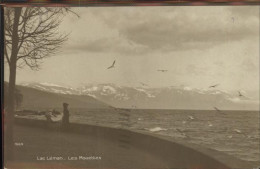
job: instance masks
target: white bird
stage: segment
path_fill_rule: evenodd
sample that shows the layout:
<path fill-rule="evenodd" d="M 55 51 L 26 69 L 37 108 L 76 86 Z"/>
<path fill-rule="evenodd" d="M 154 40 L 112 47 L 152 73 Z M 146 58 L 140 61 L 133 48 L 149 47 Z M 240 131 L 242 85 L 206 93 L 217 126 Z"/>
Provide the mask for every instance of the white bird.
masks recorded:
<path fill-rule="evenodd" d="M 214 126 L 209 122 L 208 121 L 208 126 L 210 127 Z"/>
<path fill-rule="evenodd" d="M 229 138 L 230 139 L 234 136 L 231 135 L 227 137 Z"/>
<path fill-rule="evenodd" d="M 240 134 L 241 132 L 242 134 L 241 130 L 235 129 L 234 130 L 235 132 Z"/>
<path fill-rule="evenodd" d="M 115 67 L 115 64 L 116 60 L 114 60 L 113 64 L 109 67 L 106 69 L 110 69 Z"/>
<path fill-rule="evenodd" d="M 194 120 L 194 117 L 192 116 L 188 116 L 190 120 Z"/>

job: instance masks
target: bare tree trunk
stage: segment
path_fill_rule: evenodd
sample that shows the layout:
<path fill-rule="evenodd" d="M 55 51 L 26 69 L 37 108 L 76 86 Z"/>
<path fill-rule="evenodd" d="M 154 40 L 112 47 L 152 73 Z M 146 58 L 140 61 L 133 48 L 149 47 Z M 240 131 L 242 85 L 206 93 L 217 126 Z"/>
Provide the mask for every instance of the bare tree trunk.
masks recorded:
<path fill-rule="evenodd" d="M 13 131 L 14 121 L 15 101 L 14 103 L 15 94 L 16 74 L 16 68 L 18 49 L 18 45 L 19 41 L 18 36 L 18 30 L 19 20 L 21 13 L 22 8 L 21 7 L 17 7 L 16 9 L 15 7 L 14 19 L 12 37 L 12 49 L 11 53 L 9 69 L 10 69 L 9 82 L 9 93 L 8 91 L 9 96 L 7 102 L 7 124 L 6 137 L 5 141 L 7 146 L 5 151 L 6 153 L 6 160 L 13 160 L 14 158 L 13 154 L 14 154 L 13 150 L 14 148 Z"/>

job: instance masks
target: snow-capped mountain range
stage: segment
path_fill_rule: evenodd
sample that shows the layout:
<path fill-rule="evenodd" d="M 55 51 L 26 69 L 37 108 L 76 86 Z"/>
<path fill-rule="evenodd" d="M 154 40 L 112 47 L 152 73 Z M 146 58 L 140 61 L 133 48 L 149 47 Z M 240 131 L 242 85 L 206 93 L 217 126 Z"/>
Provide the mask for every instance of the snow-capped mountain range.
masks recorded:
<path fill-rule="evenodd" d="M 193 88 L 186 86 L 175 86 L 158 88 L 136 87 L 118 86 L 120 85 L 110 84 L 86 85 L 78 88 L 74 88 L 61 86 L 55 84 L 43 83 L 23 83 L 21 85 L 44 91 L 48 92 L 64 94 L 83 95 L 87 95 L 106 103 L 112 106 L 122 108 L 126 108 L 159 109 L 203 109 L 210 110 L 215 108 L 213 107 L 218 107 L 219 109 L 246 110 L 259 110 L 259 100 L 250 98 L 245 96 L 242 97 L 235 93 L 229 93 L 221 90 L 208 88 L 209 89 L 199 89 Z"/>

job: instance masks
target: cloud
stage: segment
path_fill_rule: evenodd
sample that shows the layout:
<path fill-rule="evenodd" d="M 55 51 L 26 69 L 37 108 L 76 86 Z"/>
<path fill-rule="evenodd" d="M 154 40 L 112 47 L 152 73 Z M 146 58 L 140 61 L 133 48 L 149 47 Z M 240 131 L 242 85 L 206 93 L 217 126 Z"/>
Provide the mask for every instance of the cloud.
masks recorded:
<path fill-rule="evenodd" d="M 251 59 L 247 58 L 246 59 L 245 58 L 241 64 L 241 66 L 243 70 L 251 73 L 254 72 L 258 72 L 259 71 L 259 67 L 257 67 L 257 66 Z"/>
<path fill-rule="evenodd" d="M 259 105 L 259 100 L 248 100 L 250 99 L 247 100 L 236 97 L 234 98 L 230 98 L 227 100 L 231 100 L 229 101 L 236 103 L 248 104 L 255 105 Z"/>
<path fill-rule="evenodd" d="M 140 81 L 148 83 L 155 86 L 163 86 L 177 84 L 190 86 L 193 88 L 200 88 L 216 82 L 221 84 L 220 88 L 227 90 L 247 90 L 251 89 L 259 91 L 259 16 L 255 15 L 259 11 L 259 7 L 249 6 L 237 7 L 213 6 L 197 7 L 127 7 L 73 8 L 81 17 L 78 19 L 74 17 L 65 17 L 59 31 L 64 32 L 71 32 L 68 40 L 57 56 L 46 59 L 40 74 L 29 76 L 28 72 L 22 70 L 19 76 L 21 80 L 34 79 L 45 79 L 44 81 L 79 84 L 82 83 L 99 83 L 109 82 L 118 84 L 129 83 L 133 84 Z M 103 71 L 116 59 L 117 65 L 115 71 Z M 57 66 L 59 67 L 54 76 L 49 76 L 51 71 Z M 158 69 L 165 69 L 170 70 L 166 73 L 162 73 L 155 71 Z M 250 14 L 244 14 L 247 10 Z M 232 17 L 235 19 L 233 23 Z"/>
<path fill-rule="evenodd" d="M 142 54 L 146 52 L 148 50 L 147 47 L 140 44 L 133 43 L 130 41 L 125 39 L 114 37 L 115 38 L 110 38 L 104 37 L 104 38 L 93 40 L 86 41 L 85 43 L 68 45 L 66 48 L 67 50 L 80 52 L 99 53 L 109 53 L 107 52 L 114 53 L 120 53 L 125 55 L 129 55 Z"/>
<path fill-rule="evenodd" d="M 239 41 L 253 37 L 258 34 L 258 29 L 254 29 L 260 24 L 254 14 L 258 11 L 256 7 L 250 15 L 243 16 L 245 9 L 243 8 L 239 9 L 227 7 L 177 7 L 149 7 L 143 8 L 135 8 L 123 11 L 122 9 L 104 10 L 97 14 L 103 21 L 113 29 L 117 29 L 120 35 L 136 44 L 147 46 L 151 50 L 158 50 L 171 51 L 197 49 L 204 49 L 228 42 Z M 234 16 L 234 12 L 240 14 L 235 16 L 240 20 L 238 22 L 233 23 L 231 18 Z M 251 10 L 252 8 L 246 8 L 247 10 Z"/>
<path fill-rule="evenodd" d="M 238 6 L 234 7 L 228 7 L 228 9 L 231 13 L 234 18 L 236 19 L 237 15 L 240 18 L 244 19 L 248 19 L 250 18 L 257 19 L 258 21 L 259 17 L 259 7 L 242 6 L 241 6 Z"/>
<path fill-rule="evenodd" d="M 237 42 L 258 37 L 259 33 L 259 21 L 258 15 L 259 9 L 255 7 L 221 7 L 214 6 L 210 7 L 124 7 L 88 8 L 88 10 L 80 8 L 74 8 L 76 12 L 81 16 L 76 20 L 68 17 L 63 24 L 62 29 L 71 31 L 70 37 L 68 42 L 64 49 L 70 52 L 83 52 L 106 53 L 110 52 L 127 55 L 136 55 L 153 53 L 157 51 L 166 53 L 179 51 L 200 50 L 209 49 L 227 43 Z M 232 18 L 236 18 L 233 23 Z"/>
<path fill-rule="evenodd" d="M 191 74 L 192 75 L 206 75 L 207 69 L 204 67 L 199 67 L 193 64 L 189 64 L 191 65 L 188 65 L 186 69 L 187 73 Z"/>
<path fill-rule="evenodd" d="M 215 60 L 214 65 L 219 67 L 220 68 L 225 68 L 225 65 L 223 61 L 216 61 Z"/>

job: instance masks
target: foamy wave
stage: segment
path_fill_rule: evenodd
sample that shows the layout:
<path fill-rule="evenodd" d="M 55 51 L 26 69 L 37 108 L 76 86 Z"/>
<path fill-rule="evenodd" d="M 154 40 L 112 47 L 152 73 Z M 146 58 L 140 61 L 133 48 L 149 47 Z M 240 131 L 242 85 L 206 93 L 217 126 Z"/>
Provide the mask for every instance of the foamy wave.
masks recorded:
<path fill-rule="evenodd" d="M 164 128 L 159 127 L 156 127 L 148 129 L 147 128 L 145 129 L 151 131 L 152 132 L 165 131 L 169 130 Z"/>

